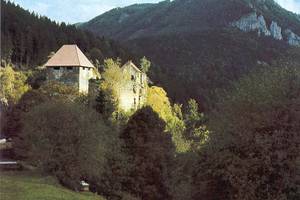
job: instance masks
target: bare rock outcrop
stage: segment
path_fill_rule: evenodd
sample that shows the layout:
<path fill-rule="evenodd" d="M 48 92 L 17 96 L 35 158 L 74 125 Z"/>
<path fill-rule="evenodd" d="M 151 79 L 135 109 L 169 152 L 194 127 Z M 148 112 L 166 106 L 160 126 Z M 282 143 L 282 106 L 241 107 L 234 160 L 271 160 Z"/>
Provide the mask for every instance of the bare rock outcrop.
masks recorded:
<path fill-rule="evenodd" d="M 285 33 L 287 40 L 288 44 L 294 46 L 300 46 L 300 36 L 299 36 L 293 32 L 289 29 L 287 29 L 286 31 L 285 29 Z"/>
<path fill-rule="evenodd" d="M 230 26 L 236 27 L 242 31 L 247 32 L 257 32 L 258 36 L 268 36 L 273 38 L 277 40 L 282 40 L 286 41 L 289 45 L 295 46 L 299 46 L 300 48 L 300 36 L 295 33 L 291 30 L 287 28 L 283 33 L 281 26 L 278 25 L 276 21 L 272 21 L 270 26 L 268 30 L 268 27 L 266 21 L 263 15 L 258 16 L 256 12 L 254 12 L 247 15 L 243 16 L 238 20 L 231 23 L 230 22 Z"/>
<path fill-rule="evenodd" d="M 270 36 L 271 34 L 267 27 L 266 22 L 263 16 L 262 15 L 258 16 L 255 12 L 245 16 L 234 22 L 231 23 L 232 26 L 236 27 L 245 32 L 249 32 L 256 31 L 259 35 Z"/>
<path fill-rule="evenodd" d="M 277 40 L 281 40 L 283 39 L 282 34 L 281 27 L 275 22 L 273 20 L 270 26 L 270 31 L 273 38 Z"/>

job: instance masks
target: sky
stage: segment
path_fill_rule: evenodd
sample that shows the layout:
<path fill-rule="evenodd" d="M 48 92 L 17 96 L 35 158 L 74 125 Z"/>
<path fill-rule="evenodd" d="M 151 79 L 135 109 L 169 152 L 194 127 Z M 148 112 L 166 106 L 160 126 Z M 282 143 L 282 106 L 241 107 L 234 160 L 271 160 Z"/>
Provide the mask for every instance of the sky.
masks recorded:
<path fill-rule="evenodd" d="M 156 3 L 162 0 L 9 0 L 18 4 L 22 7 L 29 10 L 48 17 L 53 20 L 60 22 L 64 22 L 72 24 L 79 22 L 85 22 L 111 9 L 118 7 L 122 7 L 137 3 Z M 283 7 L 293 12 L 300 14 L 300 0 L 275 0 Z"/>

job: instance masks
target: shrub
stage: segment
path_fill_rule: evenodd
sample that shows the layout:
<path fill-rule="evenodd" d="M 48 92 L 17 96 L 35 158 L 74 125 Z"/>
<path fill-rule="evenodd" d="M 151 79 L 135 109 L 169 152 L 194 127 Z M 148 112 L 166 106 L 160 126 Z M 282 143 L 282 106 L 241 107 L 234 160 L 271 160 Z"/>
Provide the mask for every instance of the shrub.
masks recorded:
<path fill-rule="evenodd" d="M 100 115 L 93 110 L 77 104 L 58 101 L 44 103 L 35 107 L 25 114 L 23 120 L 24 128 L 15 145 L 16 152 L 18 156 L 25 159 L 45 171 L 54 175 L 66 186 L 73 189 L 78 190 L 80 180 L 84 180 L 89 181 L 91 178 L 101 176 L 104 170 L 111 147 L 114 145 L 114 132 L 103 121 Z"/>
<path fill-rule="evenodd" d="M 4 128 L 6 136 L 10 137 L 14 137 L 18 135 L 22 129 L 22 125 L 21 121 L 22 115 L 30 111 L 34 107 L 43 103 L 53 101 L 61 101 L 70 102 L 81 101 L 80 95 L 77 89 L 57 82 L 49 82 L 46 84 L 42 85 L 39 89 L 35 90 L 35 89 L 30 90 L 23 94 L 21 98 L 19 99 L 18 103 L 11 107 L 11 109 L 7 112 L 6 121 Z"/>

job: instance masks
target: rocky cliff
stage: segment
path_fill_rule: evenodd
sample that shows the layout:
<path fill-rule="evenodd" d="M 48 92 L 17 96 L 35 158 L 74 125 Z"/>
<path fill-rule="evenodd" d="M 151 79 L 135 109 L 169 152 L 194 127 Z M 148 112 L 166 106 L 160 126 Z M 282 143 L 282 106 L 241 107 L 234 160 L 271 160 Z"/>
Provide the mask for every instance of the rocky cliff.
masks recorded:
<path fill-rule="evenodd" d="M 247 15 L 243 16 L 239 19 L 235 21 L 230 23 L 230 27 L 231 26 L 235 27 L 245 32 L 256 32 L 260 36 L 264 36 L 271 37 L 277 40 L 282 40 L 286 41 L 289 45 L 296 46 L 300 46 L 300 36 L 299 36 L 289 29 L 284 30 L 283 32 L 281 27 L 276 21 L 272 21 L 269 27 L 269 29 L 267 23 L 263 15 L 259 15 L 258 16 L 256 12 L 254 12 Z"/>
<path fill-rule="evenodd" d="M 295 46 L 300 46 L 300 37 L 293 32 L 289 29 L 285 30 L 285 36 L 286 34 L 288 44 Z"/>

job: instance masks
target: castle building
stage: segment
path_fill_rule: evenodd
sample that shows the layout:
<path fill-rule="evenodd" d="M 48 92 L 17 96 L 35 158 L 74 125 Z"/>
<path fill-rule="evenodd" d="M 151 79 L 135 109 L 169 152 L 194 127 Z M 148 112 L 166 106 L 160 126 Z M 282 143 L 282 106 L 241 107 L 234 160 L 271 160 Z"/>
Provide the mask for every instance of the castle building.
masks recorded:
<path fill-rule="evenodd" d="M 96 79 L 95 68 L 93 65 L 76 45 L 63 45 L 48 61 L 45 65 L 47 69 L 47 81 L 58 81 L 68 85 L 74 86 L 78 88 L 79 92 L 88 94 L 89 88 L 89 79 Z M 146 102 L 147 90 L 147 78 L 146 74 L 141 71 L 133 62 L 129 61 L 121 67 L 122 72 L 130 76 L 130 80 L 120 87 L 120 92 L 118 98 L 120 108 L 125 111 L 135 110 L 139 108 Z"/>
<path fill-rule="evenodd" d="M 129 61 L 121 67 L 122 71 L 130 75 L 130 81 L 125 85 L 121 88 L 119 99 L 118 97 L 120 109 L 121 108 L 126 111 L 133 110 L 131 109 L 135 110 L 139 108 L 146 102 L 147 90 L 147 78 L 146 74 L 141 71 L 135 64 L 130 61 Z"/>
<path fill-rule="evenodd" d="M 94 71 L 95 67 L 93 65 L 77 46 L 78 45 L 63 45 L 48 61 L 45 65 L 47 69 L 47 79 L 50 81 L 58 81 L 64 83 L 68 85 L 74 86 L 82 93 L 88 93 L 89 85 L 89 80 L 96 78 Z"/>

